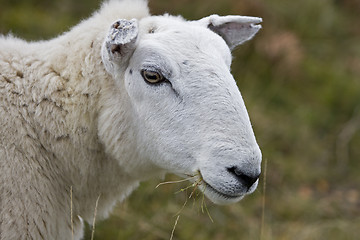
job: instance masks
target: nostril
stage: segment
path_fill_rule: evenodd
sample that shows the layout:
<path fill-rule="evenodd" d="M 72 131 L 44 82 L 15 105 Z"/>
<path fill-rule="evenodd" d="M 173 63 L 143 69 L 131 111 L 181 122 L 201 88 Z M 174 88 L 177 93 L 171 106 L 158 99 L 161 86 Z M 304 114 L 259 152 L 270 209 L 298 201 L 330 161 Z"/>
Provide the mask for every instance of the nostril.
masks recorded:
<path fill-rule="evenodd" d="M 235 176 L 238 180 L 239 181 L 248 189 L 257 181 L 260 175 L 260 174 L 253 175 L 244 173 L 244 172 L 239 169 L 240 168 L 234 167 L 232 167 L 227 169 L 229 173 L 230 173 Z"/>

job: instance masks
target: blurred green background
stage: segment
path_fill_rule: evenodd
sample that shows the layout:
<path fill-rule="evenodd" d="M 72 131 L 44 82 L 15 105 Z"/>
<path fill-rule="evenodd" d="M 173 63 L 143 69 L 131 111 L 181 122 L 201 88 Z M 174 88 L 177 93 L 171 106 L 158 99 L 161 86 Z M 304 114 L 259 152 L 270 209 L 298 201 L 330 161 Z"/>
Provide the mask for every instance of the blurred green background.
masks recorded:
<path fill-rule="evenodd" d="M 263 28 L 253 40 L 235 49 L 232 70 L 246 103 L 259 144 L 263 152 L 263 157 L 267 162 L 266 195 L 263 190 L 264 182 L 262 177 L 257 191 L 239 203 L 227 206 L 217 206 L 206 201 L 213 223 L 206 213 L 201 212 L 201 193 L 195 203 L 190 199 L 180 214 L 173 239 L 328 239 L 359 239 L 360 233 L 360 24 L 360 0 L 305 0 L 299 1 L 277 0 L 150 0 L 150 7 L 153 14 L 169 13 L 183 16 L 188 19 L 198 19 L 213 13 L 222 15 L 235 14 L 263 17 Z M 95 239 L 169 239 L 176 219 L 175 215 L 182 207 L 187 197 L 185 192 L 175 193 L 180 189 L 186 187 L 187 183 L 166 185 L 154 189 L 161 179 L 147 181 L 125 201 L 117 206 L 109 219 L 96 223 Z M 5 35 L 9 33 L 30 40 L 49 39 L 58 35 L 88 16 L 99 7 L 101 1 L 87 0 L 0 0 L 0 32 Z M 87 225 L 85 231 L 85 239 L 90 239 L 92 229 Z M 177 180 L 175 176 L 170 175 L 164 180 Z"/>

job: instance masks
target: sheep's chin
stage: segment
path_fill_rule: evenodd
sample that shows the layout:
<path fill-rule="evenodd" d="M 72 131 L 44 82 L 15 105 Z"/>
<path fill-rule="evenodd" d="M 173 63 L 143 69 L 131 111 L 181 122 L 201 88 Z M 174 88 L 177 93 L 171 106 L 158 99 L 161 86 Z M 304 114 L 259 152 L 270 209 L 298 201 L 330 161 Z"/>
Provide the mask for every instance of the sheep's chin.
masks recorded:
<path fill-rule="evenodd" d="M 210 201 L 216 204 L 221 205 L 225 205 L 233 203 L 235 203 L 241 200 L 245 195 L 234 196 L 228 195 L 225 194 L 218 191 L 204 181 L 203 180 L 203 184 L 200 186 L 199 186 L 201 191 L 205 194 Z"/>

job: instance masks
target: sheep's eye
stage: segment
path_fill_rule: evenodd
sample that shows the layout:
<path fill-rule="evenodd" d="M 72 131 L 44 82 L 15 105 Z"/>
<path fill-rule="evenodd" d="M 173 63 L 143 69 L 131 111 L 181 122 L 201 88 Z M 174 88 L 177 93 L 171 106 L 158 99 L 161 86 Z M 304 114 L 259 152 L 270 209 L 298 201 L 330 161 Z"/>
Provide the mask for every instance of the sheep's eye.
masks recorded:
<path fill-rule="evenodd" d="M 165 80 L 164 76 L 161 73 L 153 71 L 147 70 L 141 70 L 141 74 L 145 81 L 149 83 L 154 84 L 159 83 Z"/>

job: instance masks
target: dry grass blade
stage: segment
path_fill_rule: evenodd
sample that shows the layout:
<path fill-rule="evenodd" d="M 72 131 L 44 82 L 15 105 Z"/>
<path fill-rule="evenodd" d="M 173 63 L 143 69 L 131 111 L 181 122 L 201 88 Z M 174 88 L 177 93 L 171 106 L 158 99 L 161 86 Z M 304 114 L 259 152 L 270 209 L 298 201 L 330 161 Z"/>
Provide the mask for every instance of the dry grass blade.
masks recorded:
<path fill-rule="evenodd" d="M 155 189 L 162 185 L 169 184 L 178 183 L 185 182 L 192 179 L 196 177 L 197 176 L 191 176 L 188 178 L 184 179 L 175 181 L 171 181 L 163 182 L 159 183 L 155 188 Z"/>
<path fill-rule="evenodd" d="M 185 201 L 181 208 L 175 215 L 176 216 L 177 216 L 171 235 L 170 240 L 174 239 L 173 238 L 173 235 L 177 224 L 181 213 L 185 207 L 188 201 L 188 199 L 194 198 L 194 205 L 198 194 L 195 194 L 197 189 L 199 188 L 199 186 L 203 184 L 203 180 L 201 175 L 199 171 L 194 175 L 189 175 L 190 177 L 188 178 L 176 181 L 169 181 L 160 183 L 154 188 L 158 188 L 159 186 L 167 184 L 180 183 L 191 180 L 195 180 L 195 181 L 186 187 L 181 189 L 175 193 L 186 192 L 186 196 L 187 194 L 188 189 L 193 188 L 190 193 L 188 197 L 186 197 Z M 201 209 L 204 214 L 206 210 L 206 212 L 212 222 L 214 222 L 208 210 L 207 206 L 205 202 L 205 196 L 203 191 L 201 191 L 202 192 L 202 196 Z"/>
<path fill-rule="evenodd" d="M 70 186 L 70 206 L 71 222 L 71 226 L 72 236 L 72 240 L 74 240 L 74 231 L 73 216 L 73 198 L 72 194 L 73 196 L 72 186 Z"/>
<path fill-rule="evenodd" d="M 265 159 L 264 167 L 263 184 L 263 188 L 262 205 L 262 214 L 261 223 L 260 236 L 260 240 L 262 240 L 264 239 L 265 215 L 265 211 L 266 189 L 266 183 L 267 165 L 267 159 Z"/>
<path fill-rule="evenodd" d="M 177 217 L 174 225 L 171 233 L 170 240 L 174 239 L 173 238 L 173 234 L 174 236 L 175 229 L 177 225 L 180 215 L 177 216 Z"/>
<path fill-rule="evenodd" d="M 95 227 L 96 217 L 98 204 L 101 194 L 100 194 L 97 199 L 96 202 L 95 206 L 94 215 L 93 221 L 92 228 L 91 240 L 95 239 L 94 238 Z"/>
<path fill-rule="evenodd" d="M 184 203 L 181 208 L 175 215 L 175 216 L 179 216 L 185 207 L 188 201 L 188 198 L 186 198 Z"/>
<path fill-rule="evenodd" d="M 201 185 L 202 180 L 200 179 L 198 179 L 198 180 L 186 187 L 181 189 L 175 193 L 177 194 L 177 193 L 186 191 L 188 189 L 193 187 L 194 189 L 190 195 L 189 198 L 191 198 L 193 194 L 199 185 Z"/>
<path fill-rule="evenodd" d="M 201 208 L 203 214 L 204 212 L 204 207 L 205 207 L 206 212 L 208 216 L 212 223 L 214 223 L 214 221 L 212 217 L 211 216 L 206 204 L 205 199 L 205 195 L 206 194 L 202 193 L 202 197 Z M 206 187 L 206 185 L 204 190 L 205 192 Z"/>
<path fill-rule="evenodd" d="M 193 194 L 197 188 L 198 184 L 197 182 L 196 182 L 192 184 L 187 187 L 180 190 L 176 192 L 176 194 L 180 192 L 184 192 L 185 190 L 187 193 L 187 189 L 191 188 L 189 187 L 194 187 L 194 189 L 191 193 L 189 197 L 186 198 L 184 203 L 181 208 L 175 215 L 175 216 L 180 215 L 182 211 L 186 205 L 188 201 L 188 199 L 190 199 L 193 195 Z"/>

